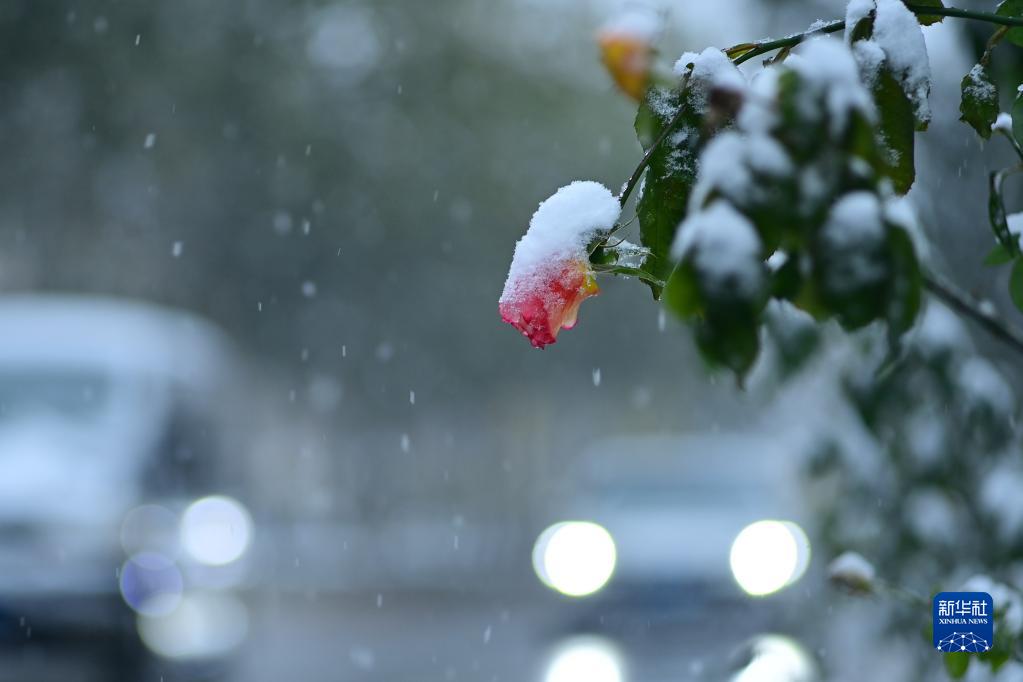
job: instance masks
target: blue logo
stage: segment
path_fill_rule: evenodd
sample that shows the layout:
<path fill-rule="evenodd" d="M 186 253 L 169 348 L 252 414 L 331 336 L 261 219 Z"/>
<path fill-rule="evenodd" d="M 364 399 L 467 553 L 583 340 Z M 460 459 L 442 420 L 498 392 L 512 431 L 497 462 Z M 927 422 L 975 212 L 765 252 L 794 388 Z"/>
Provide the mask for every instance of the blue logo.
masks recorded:
<path fill-rule="evenodd" d="M 994 644 L 994 608 L 992 596 L 985 592 L 943 592 L 936 595 L 933 600 L 933 645 L 939 651 L 981 653 L 989 650 Z"/>

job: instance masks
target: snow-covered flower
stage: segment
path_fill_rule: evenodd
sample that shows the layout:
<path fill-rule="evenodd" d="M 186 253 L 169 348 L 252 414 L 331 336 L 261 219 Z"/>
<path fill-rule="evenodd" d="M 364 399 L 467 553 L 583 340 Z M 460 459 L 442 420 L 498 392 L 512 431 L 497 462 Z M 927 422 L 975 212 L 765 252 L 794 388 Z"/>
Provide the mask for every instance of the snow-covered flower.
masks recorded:
<path fill-rule="evenodd" d="M 631 9 L 603 26 L 599 32 L 597 38 L 602 60 L 617 86 L 634 100 L 642 101 L 649 83 L 653 56 L 653 42 L 660 29 L 660 19 L 650 11 Z"/>
<path fill-rule="evenodd" d="M 579 306 L 583 300 L 598 293 L 595 275 L 589 263 L 587 245 L 599 232 L 611 229 L 620 214 L 620 206 L 616 197 L 603 185 L 590 181 L 577 181 L 560 189 L 541 204 L 531 219 L 529 229 L 516 245 L 514 256 L 499 304 L 501 318 L 521 331 L 535 347 L 541 348 L 555 342 L 560 329 L 571 329 L 576 323 Z"/>
<path fill-rule="evenodd" d="M 575 326 L 579 307 L 583 300 L 600 292 L 593 273 L 586 261 L 573 260 L 564 264 L 559 272 L 552 271 L 547 279 L 537 280 L 529 292 L 508 301 L 502 301 L 499 306 L 502 319 L 520 330 L 535 347 L 541 348 L 556 341 L 560 329 L 570 329 Z"/>

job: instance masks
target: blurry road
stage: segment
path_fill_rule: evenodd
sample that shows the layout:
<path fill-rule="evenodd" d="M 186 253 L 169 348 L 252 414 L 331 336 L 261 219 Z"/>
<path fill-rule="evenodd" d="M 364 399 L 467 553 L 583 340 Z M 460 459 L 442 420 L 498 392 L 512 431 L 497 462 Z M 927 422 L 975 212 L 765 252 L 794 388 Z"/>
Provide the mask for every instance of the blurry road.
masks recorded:
<path fill-rule="evenodd" d="M 774 609 L 733 604 L 711 619 L 714 625 L 682 620 L 679 610 L 625 614 L 619 609 L 608 609 L 615 619 L 606 618 L 583 602 L 562 604 L 554 609 L 549 598 L 503 602 L 464 595 L 384 595 L 377 597 L 276 594 L 259 599 L 253 609 L 253 630 L 232 679 L 241 682 L 279 681 L 284 679 L 392 682 L 472 680 L 491 682 L 610 682 L 726 679 L 726 668 L 735 657 L 735 643 L 767 630 L 766 616 Z"/>

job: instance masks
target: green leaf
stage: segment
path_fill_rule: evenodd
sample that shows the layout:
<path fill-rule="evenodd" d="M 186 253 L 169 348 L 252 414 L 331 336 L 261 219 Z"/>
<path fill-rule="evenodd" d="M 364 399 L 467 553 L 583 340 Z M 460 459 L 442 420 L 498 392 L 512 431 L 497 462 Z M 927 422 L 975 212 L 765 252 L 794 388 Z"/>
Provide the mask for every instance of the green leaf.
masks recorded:
<path fill-rule="evenodd" d="M 789 376 L 803 367 L 808 360 L 812 358 L 820 343 L 820 334 L 819 327 L 811 317 L 800 312 L 786 303 L 775 306 L 768 306 L 764 317 L 766 333 L 774 342 L 778 363 L 782 376 Z"/>
<path fill-rule="evenodd" d="M 860 19 L 851 29 L 848 35 L 848 41 L 850 45 L 859 40 L 868 40 L 872 37 L 875 15 L 875 11 L 871 10 L 868 14 Z"/>
<path fill-rule="evenodd" d="M 696 274 L 690 262 L 686 261 L 679 264 L 671 274 L 664 288 L 662 299 L 666 307 L 682 319 L 689 319 L 698 313 L 703 308 Z"/>
<path fill-rule="evenodd" d="M 962 652 L 955 652 L 953 653 L 947 653 L 943 655 L 944 662 L 946 670 L 951 677 L 958 679 L 964 676 L 970 663 L 970 653 Z"/>
<path fill-rule="evenodd" d="M 1013 255 L 1003 246 L 999 243 L 997 243 L 984 259 L 983 264 L 989 266 L 999 266 L 1011 262 L 1013 259 Z"/>
<path fill-rule="evenodd" d="M 985 652 L 977 654 L 978 659 L 987 663 L 991 666 L 993 672 L 997 673 L 1004 664 L 1010 660 L 1012 653 L 1010 647 L 1002 646 L 1001 643 L 996 641 L 995 647 Z"/>
<path fill-rule="evenodd" d="M 917 14 L 917 19 L 920 24 L 925 26 L 942 21 L 944 17 L 941 15 L 925 14 Z M 912 2 L 905 0 L 903 1 L 907 4 L 911 4 L 919 6 L 936 7 L 942 7 L 944 6 L 941 0 L 912 0 Z"/>
<path fill-rule="evenodd" d="M 886 314 L 889 330 L 889 336 L 894 347 L 900 336 L 912 327 L 920 310 L 923 279 L 911 237 L 904 229 L 890 226 L 888 234 L 888 246 L 892 261 L 893 275 Z"/>
<path fill-rule="evenodd" d="M 880 70 L 873 89 L 873 95 L 879 114 L 878 130 L 881 146 L 881 172 L 892 180 L 896 192 L 903 195 L 908 191 L 915 180 L 914 149 L 915 119 L 913 105 L 905 93 L 902 86 L 886 64 Z"/>
<path fill-rule="evenodd" d="M 1023 258 L 1018 258 L 1014 263 L 1011 273 L 1009 283 L 1009 292 L 1013 302 L 1019 311 L 1023 311 Z"/>
<path fill-rule="evenodd" d="M 1003 0 L 997 9 L 996 14 L 1000 16 L 1013 17 L 1019 18 L 1023 16 L 1023 0 Z M 1006 39 L 1019 46 L 1023 46 L 1023 28 L 1017 27 L 1010 29 L 1006 35 Z"/>
<path fill-rule="evenodd" d="M 650 250 L 650 255 L 645 258 L 642 266 L 654 279 L 667 280 L 674 266 L 669 255 L 670 247 L 679 224 L 684 217 L 689 195 L 696 178 L 698 146 L 702 116 L 689 96 L 681 103 L 678 93 L 652 88 L 638 110 L 635 127 L 644 150 L 648 150 L 671 120 L 679 106 L 685 107 L 674 129 L 653 153 L 645 175 L 641 196 L 637 205 L 641 244 Z M 661 287 L 650 284 L 655 299 L 661 296 Z"/>
<path fill-rule="evenodd" d="M 1023 139 L 1023 96 L 1018 96 L 1014 102 L 1011 110 L 1012 124 L 1012 129 L 1013 137 L 1018 141 Z"/>
<path fill-rule="evenodd" d="M 990 223 L 995 236 L 999 243 L 1014 257 L 1020 254 L 1018 240 L 1011 233 L 1008 226 L 1006 212 L 1003 199 L 1001 186 L 1005 175 L 1005 171 L 996 171 L 989 174 L 989 199 L 988 206 Z"/>
<path fill-rule="evenodd" d="M 999 96 L 997 86 L 992 80 L 985 66 L 977 63 L 962 80 L 961 89 L 960 120 L 970 125 L 983 139 L 989 139 L 991 135 L 991 127 L 999 113 Z"/>
<path fill-rule="evenodd" d="M 728 367 L 735 372 L 741 384 L 744 377 L 752 367 L 759 353 L 760 346 L 759 333 L 759 319 L 754 316 L 717 316 L 699 320 L 696 325 L 696 339 L 697 345 L 704 357 L 713 364 Z"/>

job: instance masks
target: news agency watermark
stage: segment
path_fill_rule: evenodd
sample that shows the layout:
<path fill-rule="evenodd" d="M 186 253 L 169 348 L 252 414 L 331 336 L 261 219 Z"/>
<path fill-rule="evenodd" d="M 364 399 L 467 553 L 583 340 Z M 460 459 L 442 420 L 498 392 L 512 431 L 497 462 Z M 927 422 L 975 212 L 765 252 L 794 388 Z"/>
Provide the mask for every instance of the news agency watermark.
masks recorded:
<path fill-rule="evenodd" d="M 992 596 L 985 592 L 942 592 L 934 596 L 932 609 L 933 615 L 933 644 L 936 650 L 948 653 L 958 652 L 981 653 L 988 651 L 994 646 L 994 606 Z"/>

